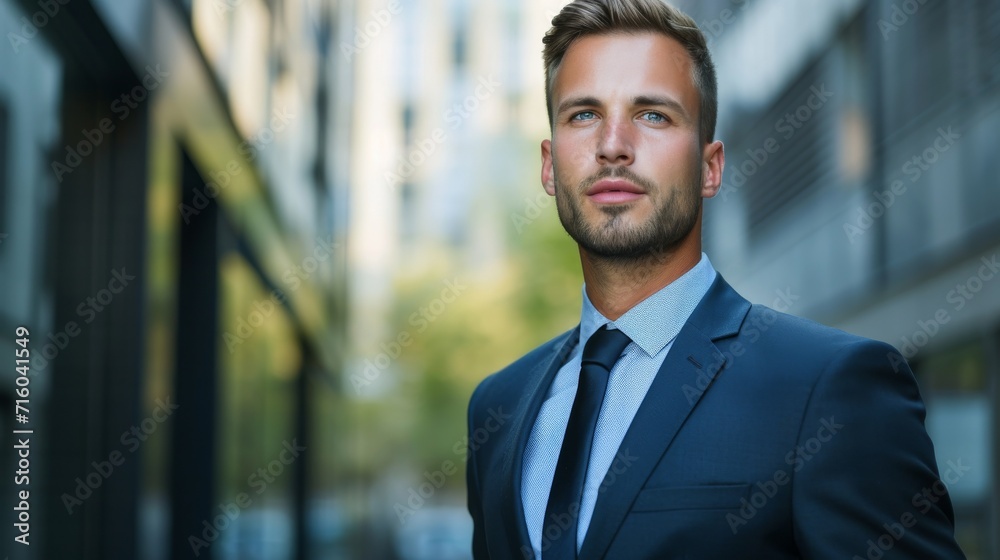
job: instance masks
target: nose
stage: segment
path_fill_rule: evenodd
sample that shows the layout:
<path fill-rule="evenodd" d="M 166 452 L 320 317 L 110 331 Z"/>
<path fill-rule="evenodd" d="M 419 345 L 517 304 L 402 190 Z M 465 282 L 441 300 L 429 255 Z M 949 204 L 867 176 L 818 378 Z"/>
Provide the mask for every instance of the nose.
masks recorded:
<path fill-rule="evenodd" d="M 616 116 L 608 116 L 600 125 L 597 154 L 598 162 L 605 165 L 630 165 L 634 160 L 634 147 L 633 128 L 629 119 Z"/>

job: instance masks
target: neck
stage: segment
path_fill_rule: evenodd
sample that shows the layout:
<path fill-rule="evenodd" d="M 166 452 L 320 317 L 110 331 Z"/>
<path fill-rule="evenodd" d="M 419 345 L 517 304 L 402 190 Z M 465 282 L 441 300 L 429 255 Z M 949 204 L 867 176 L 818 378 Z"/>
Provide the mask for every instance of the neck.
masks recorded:
<path fill-rule="evenodd" d="M 582 269 L 588 297 L 597 310 L 604 316 L 614 321 L 637 304 L 671 283 L 698 264 L 701 257 L 700 227 L 696 227 L 677 246 L 662 252 L 652 252 L 639 258 L 627 260 L 609 259 L 592 255 L 580 249 Z"/>

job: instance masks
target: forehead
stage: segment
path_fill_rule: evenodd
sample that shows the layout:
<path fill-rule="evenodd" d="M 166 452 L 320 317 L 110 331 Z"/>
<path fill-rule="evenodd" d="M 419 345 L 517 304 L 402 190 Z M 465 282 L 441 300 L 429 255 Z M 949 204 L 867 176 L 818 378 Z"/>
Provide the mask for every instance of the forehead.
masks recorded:
<path fill-rule="evenodd" d="M 553 76 L 552 91 L 554 105 L 558 106 L 558 100 L 565 97 L 585 95 L 604 100 L 655 93 L 672 95 L 694 115 L 698 107 L 698 93 L 694 83 L 693 62 L 685 49 L 678 41 L 661 33 L 644 32 L 631 34 L 619 33 L 584 36 L 572 42 Z"/>

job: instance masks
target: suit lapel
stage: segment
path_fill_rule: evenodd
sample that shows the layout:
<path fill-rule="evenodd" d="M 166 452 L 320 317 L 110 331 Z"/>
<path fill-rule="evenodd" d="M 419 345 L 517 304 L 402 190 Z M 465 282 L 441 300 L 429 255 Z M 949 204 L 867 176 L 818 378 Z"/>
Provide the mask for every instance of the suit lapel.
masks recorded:
<path fill-rule="evenodd" d="M 513 421 L 502 457 L 500 472 L 500 484 L 494 486 L 492 490 L 499 493 L 499 500 L 491 503 L 501 503 L 501 515 L 506 526 L 507 541 L 511 546 L 511 558 L 524 558 L 520 546 L 530 546 L 530 540 L 524 515 L 521 497 L 521 480 L 523 456 L 531 431 L 549 388 L 556 374 L 576 345 L 579 337 L 579 327 L 566 333 L 556 341 L 551 352 L 538 362 L 527 376 L 528 384 L 515 412 Z"/>
<path fill-rule="evenodd" d="M 676 338 L 639 408 L 619 448 L 619 457 L 636 457 L 630 464 L 613 462 L 612 467 L 623 471 L 605 479 L 606 490 L 599 494 L 592 519 L 581 549 L 580 560 L 596 560 L 603 557 L 641 489 L 689 415 L 720 373 L 725 360 L 714 341 L 736 333 L 750 307 L 749 303 L 735 292 L 719 275 Z"/>

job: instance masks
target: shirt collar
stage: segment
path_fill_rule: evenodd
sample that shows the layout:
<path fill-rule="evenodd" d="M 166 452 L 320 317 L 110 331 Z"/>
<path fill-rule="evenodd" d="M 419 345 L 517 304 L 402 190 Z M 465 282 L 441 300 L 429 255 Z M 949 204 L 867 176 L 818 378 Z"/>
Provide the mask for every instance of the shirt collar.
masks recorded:
<path fill-rule="evenodd" d="M 621 330 L 651 357 L 656 355 L 674 339 L 715 280 L 716 272 L 706 254 L 702 253 L 700 261 L 683 275 L 633 307 L 612 323 L 591 304 L 584 285 L 580 332 L 581 347 L 598 330 L 606 324 Z"/>

